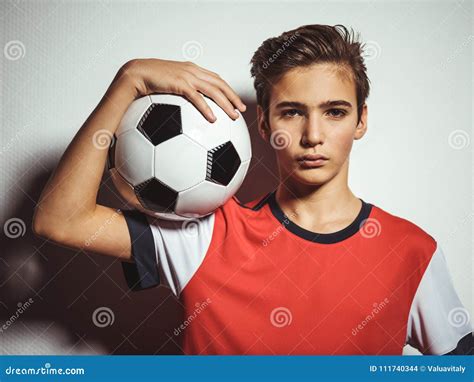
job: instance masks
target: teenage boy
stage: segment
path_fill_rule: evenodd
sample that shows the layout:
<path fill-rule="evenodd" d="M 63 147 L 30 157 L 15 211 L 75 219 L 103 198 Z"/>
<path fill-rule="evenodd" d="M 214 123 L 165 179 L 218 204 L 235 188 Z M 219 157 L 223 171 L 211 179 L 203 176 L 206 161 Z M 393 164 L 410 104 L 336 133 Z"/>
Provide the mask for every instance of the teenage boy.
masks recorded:
<path fill-rule="evenodd" d="M 137 211 L 117 211 L 95 203 L 107 154 L 93 145 L 93 134 L 102 128 L 114 133 L 126 109 L 134 99 L 153 93 L 172 93 L 185 96 L 212 122 L 215 118 L 202 95 L 210 96 L 232 118 L 240 118 L 234 108 L 245 112 L 245 106 L 233 90 L 216 74 L 191 63 L 148 59 L 132 60 L 121 68 L 101 101 L 70 144 L 43 193 L 36 209 L 33 228 L 37 234 L 66 246 L 83 249 L 88 238 L 100 229 L 101 234 L 87 246 L 89 250 L 121 259 L 129 288 L 138 290 L 162 284 L 167 285 L 183 305 L 186 319 L 181 327 L 184 354 L 402 354 L 403 346 L 408 343 L 425 354 L 468 354 L 473 344 L 468 313 L 455 292 L 441 247 L 433 237 L 411 222 L 393 215 L 353 194 L 348 185 L 349 158 L 353 142 L 362 138 L 367 130 L 369 83 L 362 55 L 362 46 L 344 26 L 306 25 L 265 41 L 253 55 L 251 71 L 257 95 L 258 129 L 261 137 L 275 148 L 280 180 L 278 188 L 245 205 L 234 197 L 210 215 L 198 220 L 193 234 L 182 223 L 150 218 Z"/>

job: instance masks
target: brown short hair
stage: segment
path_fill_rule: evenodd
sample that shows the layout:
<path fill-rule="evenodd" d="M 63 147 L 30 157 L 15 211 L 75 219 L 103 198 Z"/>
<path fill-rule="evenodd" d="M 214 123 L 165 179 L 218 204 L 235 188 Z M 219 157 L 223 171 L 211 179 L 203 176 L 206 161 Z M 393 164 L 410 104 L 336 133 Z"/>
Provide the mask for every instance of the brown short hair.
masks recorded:
<path fill-rule="evenodd" d="M 349 32 L 345 26 L 339 24 L 334 26 L 314 24 L 302 26 L 296 29 L 285 32 L 277 37 L 270 38 L 264 41 L 254 54 L 251 60 L 251 74 L 254 79 L 254 85 L 257 95 L 257 102 L 263 109 L 268 122 L 268 114 L 270 94 L 272 84 L 277 82 L 287 71 L 297 67 L 305 67 L 318 63 L 332 63 L 341 65 L 341 70 L 351 76 L 354 81 L 356 88 L 358 119 L 360 119 L 362 108 L 369 94 L 370 87 L 363 56 L 363 45 L 358 41 L 359 35 L 354 36 L 354 31 Z"/>

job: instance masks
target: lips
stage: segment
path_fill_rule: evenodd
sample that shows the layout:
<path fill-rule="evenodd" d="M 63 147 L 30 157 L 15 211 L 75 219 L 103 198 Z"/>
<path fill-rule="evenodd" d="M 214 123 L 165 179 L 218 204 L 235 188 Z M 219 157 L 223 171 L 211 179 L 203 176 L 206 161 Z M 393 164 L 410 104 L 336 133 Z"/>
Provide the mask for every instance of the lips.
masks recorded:
<path fill-rule="evenodd" d="M 319 167 L 325 164 L 328 159 L 327 157 L 321 154 L 308 154 L 298 158 L 298 161 L 302 168 L 312 168 Z"/>

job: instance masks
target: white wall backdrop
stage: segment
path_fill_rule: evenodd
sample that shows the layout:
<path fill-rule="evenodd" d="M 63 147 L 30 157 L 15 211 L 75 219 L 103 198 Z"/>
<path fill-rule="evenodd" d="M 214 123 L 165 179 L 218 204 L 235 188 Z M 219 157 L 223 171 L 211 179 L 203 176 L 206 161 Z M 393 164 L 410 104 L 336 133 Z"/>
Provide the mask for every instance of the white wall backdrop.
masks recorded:
<path fill-rule="evenodd" d="M 189 59 L 220 74 L 248 101 L 255 100 L 249 72 L 249 59 L 264 39 L 303 24 L 343 24 L 358 31 L 369 47 L 366 59 L 371 86 L 368 132 L 364 139 L 355 143 L 351 161 L 350 184 L 356 195 L 394 214 L 411 220 L 437 239 L 445 250 L 450 270 L 461 299 L 472 314 L 473 221 L 472 164 L 472 49 L 473 43 L 472 2 L 468 0 L 445 1 L 105 1 L 32 1 L 0 0 L 1 38 L 1 152 L 0 202 L 2 223 L 13 217 L 20 200 L 34 201 L 30 186 L 39 172 L 50 171 L 76 132 L 99 101 L 119 67 L 130 58 L 153 57 L 181 60 Z M 26 229 L 30 231 L 30 221 L 25 221 Z"/>

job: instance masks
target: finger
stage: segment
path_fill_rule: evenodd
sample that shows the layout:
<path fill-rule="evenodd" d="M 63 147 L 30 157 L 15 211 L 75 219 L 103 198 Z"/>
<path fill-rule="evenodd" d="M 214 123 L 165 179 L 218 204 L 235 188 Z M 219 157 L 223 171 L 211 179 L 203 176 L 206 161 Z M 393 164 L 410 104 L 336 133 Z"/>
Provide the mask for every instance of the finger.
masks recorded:
<path fill-rule="evenodd" d="M 212 123 L 216 121 L 216 117 L 202 95 L 196 90 L 190 87 L 183 90 L 183 95 L 199 110 L 208 121 Z"/>
<path fill-rule="evenodd" d="M 195 85 L 199 91 L 209 97 L 220 106 L 223 110 L 225 112 L 234 120 L 238 118 L 239 114 L 235 110 L 233 105 L 219 88 L 206 81 L 198 80 L 198 83 Z"/>
<path fill-rule="evenodd" d="M 237 94 L 224 80 L 220 79 L 220 88 L 221 90 L 229 100 L 233 103 L 236 108 L 243 112 L 246 110 L 246 106 Z"/>
<path fill-rule="evenodd" d="M 235 91 L 227 84 L 228 83 L 211 71 L 212 74 L 197 73 L 197 77 L 202 80 L 207 81 L 216 86 L 221 90 L 228 99 L 234 106 L 236 108 L 242 112 L 246 111 L 246 105 L 242 101 Z"/>

